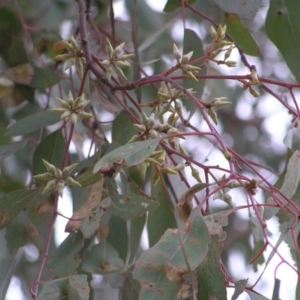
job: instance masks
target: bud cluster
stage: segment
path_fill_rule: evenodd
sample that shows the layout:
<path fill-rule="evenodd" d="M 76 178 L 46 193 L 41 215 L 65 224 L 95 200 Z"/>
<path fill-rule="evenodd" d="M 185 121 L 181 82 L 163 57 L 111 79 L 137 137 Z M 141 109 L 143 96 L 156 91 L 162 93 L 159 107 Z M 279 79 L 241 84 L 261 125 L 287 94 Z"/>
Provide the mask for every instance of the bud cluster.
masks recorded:
<path fill-rule="evenodd" d="M 80 45 L 79 46 L 76 40 L 75 39 L 73 35 L 68 42 L 64 40 L 62 41 L 68 53 L 62 54 L 55 57 L 55 59 L 60 61 L 64 61 L 66 62 L 65 66 L 65 70 L 67 70 L 73 66 L 74 64 L 79 75 L 82 79 L 83 73 L 83 64 L 85 63 L 85 59 Z"/>
<path fill-rule="evenodd" d="M 109 57 L 110 58 L 102 61 L 102 65 L 106 68 L 106 75 L 109 82 L 114 71 L 121 79 L 127 80 L 126 76 L 125 75 L 122 70 L 122 68 L 131 66 L 131 64 L 127 61 L 135 56 L 135 54 L 125 54 L 121 55 L 122 52 L 125 44 L 125 42 L 124 42 L 120 44 L 114 49 L 111 44 L 108 38 L 106 38 L 106 52 Z"/>
<path fill-rule="evenodd" d="M 59 169 L 45 160 L 43 160 L 43 162 L 47 170 L 47 172 L 42 174 L 40 174 L 33 176 L 36 179 L 44 180 L 48 181 L 45 187 L 42 192 L 43 194 L 50 190 L 54 188 L 58 191 L 60 197 L 63 197 L 63 190 L 65 185 L 71 185 L 81 187 L 81 184 L 73 179 L 72 177 L 68 176 L 76 167 L 78 164 L 76 163 L 66 167 L 62 170 Z"/>
<path fill-rule="evenodd" d="M 198 67 L 190 64 L 188 64 L 188 63 L 193 54 L 193 51 L 190 52 L 184 55 L 181 55 L 177 46 L 175 45 L 177 44 L 173 44 L 173 55 L 174 57 L 177 61 L 178 66 L 183 72 L 186 76 L 188 78 L 195 81 L 199 81 L 198 80 L 194 75 L 194 73 L 200 73 L 198 72 L 202 69 Z"/>
<path fill-rule="evenodd" d="M 236 67 L 237 63 L 235 61 L 229 60 L 228 59 L 230 56 L 234 47 L 234 43 L 230 41 L 224 40 L 226 33 L 226 25 L 222 26 L 223 25 L 219 25 L 216 31 L 212 25 L 210 29 L 211 35 L 213 39 L 209 57 L 210 60 L 218 64 L 223 64 L 227 66 L 228 67 Z M 217 57 L 222 51 L 225 51 L 224 58 L 223 60 L 216 60 L 215 57 Z M 222 47 L 227 47 L 225 46 L 229 46 L 226 50 Z M 215 47 L 219 47 L 215 50 L 214 49 Z"/>
<path fill-rule="evenodd" d="M 84 94 L 78 97 L 74 100 L 72 93 L 69 90 L 68 99 L 67 101 L 66 101 L 60 98 L 56 98 L 56 99 L 62 107 L 58 108 L 53 108 L 52 111 L 59 112 L 57 113 L 61 114 L 61 119 L 65 119 L 69 120 L 69 118 L 74 125 L 80 123 L 83 118 L 93 118 L 94 116 L 84 111 L 84 108 L 92 101 L 90 100 L 85 100 L 84 98 Z"/>
<path fill-rule="evenodd" d="M 227 105 L 230 105 L 231 103 L 232 102 L 228 101 L 228 98 L 224 97 L 220 97 L 218 98 L 214 98 L 208 106 L 208 109 L 207 107 L 208 114 L 212 119 L 217 126 L 218 122 L 217 115 L 213 108 L 220 108 Z"/>
<path fill-rule="evenodd" d="M 255 89 L 254 90 L 253 85 L 259 85 L 260 83 L 258 76 L 254 67 L 251 70 L 251 75 L 250 73 L 251 79 L 247 82 L 245 83 L 243 87 L 245 91 L 246 90 L 249 89 L 250 94 L 256 98 L 260 96 L 259 92 Z"/>

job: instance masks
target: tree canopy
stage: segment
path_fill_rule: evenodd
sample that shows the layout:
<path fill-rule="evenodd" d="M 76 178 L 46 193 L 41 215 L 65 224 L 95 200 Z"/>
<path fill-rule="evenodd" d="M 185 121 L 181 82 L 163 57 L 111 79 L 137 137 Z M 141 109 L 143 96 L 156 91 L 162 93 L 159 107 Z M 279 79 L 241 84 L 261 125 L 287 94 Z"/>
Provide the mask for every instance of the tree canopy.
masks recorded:
<path fill-rule="evenodd" d="M 124 300 L 171 299 L 212 300 L 241 299 L 296 299 L 300 298 L 299 279 L 300 152 L 299 148 L 300 22 L 297 1 L 229 0 L 167 0 L 163 4 L 142 0 L 65 0 L 43 1 L 7 0 L 0 4 L 0 173 L 0 299 L 10 296 L 13 281 L 19 283 L 21 293 L 28 299 L 120 299 Z"/>

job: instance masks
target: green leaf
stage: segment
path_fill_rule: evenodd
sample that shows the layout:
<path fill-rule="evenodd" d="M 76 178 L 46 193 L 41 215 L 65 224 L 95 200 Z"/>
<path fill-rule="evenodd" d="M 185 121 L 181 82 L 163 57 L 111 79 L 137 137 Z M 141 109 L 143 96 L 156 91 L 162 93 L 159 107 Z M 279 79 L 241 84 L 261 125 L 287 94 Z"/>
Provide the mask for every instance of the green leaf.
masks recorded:
<path fill-rule="evenodd" d="M 96 231 L 99 227 L 100 222 L 102 218 L 105 213 L 106 212 L 98 207 L 100 206 L 97 206 L 93 211 L 93 212 L 92 216 L 88 215 L 83 219 L 80 230 L 83 234 L 84 238 L 90 238 Z"/>
<path fill-rule="evenodd" d="M 20 140 L 22 141 L 13 142 L 10 144 L 3 146 L 0 147 L 0 161 L 1 161 L 7 157 L 17 152 L 17 151 L 25 146 L 27 142 L 27 140 Z"/>
<path fill-rule="evenodd" d="M 180 8 L 182 7 L 182 3 L 181 0 L 168 0 L 164 8 L 163 12 L 169 13 L 174 11 L 178 8 Z M 195 3 L 198 0 L 187 0 L 187 3 L 191 5 Z"/>
<path fill-rule="evenodd" d="M 65 148 L 65 142 L 61 130 L 57 130 L 45 138 L 39 145 L 36 149 L 33 156 L 33 174 L 35 175 L 47 172 L 45 166 L 43 163 L 43 159 L 52 164 L 59 169 L 63 159 Z"/>
<path fill-rule="evenodd" d="M 109 221 L 109 234 L 106 239 L 107 242 L 115 249 L 116 249 L 119 254 L 120 258 L 124 261 L 125 261 L 127 257 L 128 241 L 127 222 L 117 216 L 112 216 L 110 220 Z"/>
<path fill-rule="evenodd" d="M 293 154 L 289 160 L 287 167 L 286 174 L 285 174 L 283 183 L 281 189 L 280 187 L 280 192 L 288 198 L 290 199 L 295 193 L 299 184 L 300 178 L 300 151 L 298 150 L 293 153 Z M 265 207 L 264 214 L 264 220 L 268 220 L 272 217 L 279 211 L 279 207 Z M 285 205 L 287 201 L 284 198 L 284 197 L 279 194 L 277 194 L 278 200 L 282 202 Z M 275 204 L 275 202 L 272 197 L 267 198 L 267 203 L 274 204 Z"/>
<path fill-rule="evenodd" d="M 80 174 L 74 178 L 74 179 L 80 183 L 82 187 L 86 187 L 95 183 L 103 179 L 103 175 L 99 173 L 96 173 L 96 174 L 93 172 L 95 164 L 92 164 L 85 172 Z"/>
<path fill-rule="evenodd" d="M 227 300 L 226 282 L 224 273 L 222 272 L 221 265 L 220 255 L 223 250 L 223 243 L 220 235 L 212 235 L 208 253 L 204 261 L 199 267 L 197 271 L 198 285 L 198 299 L 201 300 L 217 299 L 220 300 Z"/>
<path fill-rule="evenodd" d="M 197 34 L 192 30 L 188 29 L 185 29 L 184 32 L 183 53 L 185 54 L 191 52 L 189 51 L 193 51 L 193 53 L 192 60 L 204 56 L 205 54 L 203 50 L 203 45 L 201 40 Z M 195 95 L 197 98 L 201 98 L 204 90 L 204 88 L 206 81 L 205 79 L 201 79 L 197 82 L 188 79 L 184 79 L 183 82 L 183 86 L 188 89 L 189 88 L 193 88 L 193 90 L 197 92 Z M 184 100 L 183 99 L 183 104 L 189 112 L 193 114 L 196 110 L 196 106 L 194 102 L 190 99 L 189 98 Z M 202 75 L 206 75 L 207 71 L 207 68 L 204 68 L 197 74 Z"/>
<path fill-rule="evenodd" d="M 6 234 L 7 246 L 10 251 L 15 250 L 25 245 L 33 240 L 39 233 L 35 227 L 31 222 L 30 218 L 29 218 L 27 213 L 23 211 L 21 211 L 17 216 L 7 227 Z"/>
<path fill-rule="evenodd" d="M 146 223 L 146 214 L 145 214 L 140 217 L 134 219 L 130 221 L 129 230 L 128 245 L 129 243 L 129 255 L 130 253 L 129 263 L 130 263 L 134 260 L 136 253 L 141 241 L 141 237 L 143 232 L 144 227 Z"/>
<path fill-rule="evenodd" d="M 11 255 L 5 258 L 0 261 L 0 299 L 5 299 L 6 294 L 12 277 L 15 271 L 15 269 L 19 261 L 21 256 L 19 252 L 15 255 Z"/>
<path fill-rule="evenodd" d="M 54 253 L 49 256 L 48 262 L 53 274 L 57 277 L 61 277 L 70 275 L 74 274 L 77 268 L 81 262 L 81 260 L 78 256 L 78 252 L 82 249 L 84 240 L 81 231 L 76 233 L 70 233 L 69 235 L 58 248 Z"/>
<path fill-rule="evenodd" d="M 134 219 L 142 215 L 146 212 L 155 208 L 159 205 L 158 201 L 145 195 L 146 196 L 139 195 L 132 193 L 125 194 L 119 195 L 118 194 L 110 196 L 111 202 L 112 200 L 109 210 L 110 213 L 118 216 L 125 220 Z"/>
<path fill-rule="evenodd" d="M 231 300 L 234 300 L 238 299 L 239 295 L 243 293 L 244 291 L 248 280 L 246 279 L 242 280 L 241 280 L 234 283 L 235 287 L 235 290 L 233 295 L 232 296 Z"/>
<path fill-rule="evenodd" d="M 16 84 L 15 87 L 15 92 L 19 93 L 25 99 L 31 103 L 34 103 L 34 97 L 35 89 L 29 86 L 25 85 Z"/>
<path fill-rule="evenodd" d="M 93 246 L 90 251 L 87 252 L 83 262 L 82 267 L 85 271 L 90 272 L 96 274 L 103 274 L 119 272 L 124 271 L 124 263 L 122 259 L 120 259 L 118 252 L 108 243 L 105 241 Z"/>
<path fill-rule="evenodd" d="M 22 41 L 19 39 L 14 38 L 9 49 L 8 65 L 11 67 L 13 67 L 17 65 L 24 64 L 28 63 L 29 61 Z"/>
<path fill-rule="evenodd" d="M 297 1 L 275 0 L 270 1 L 270 5 L 267 16 L 265 25 L 266 27 L 266 31 L 269 37 L 279 50 L 283 56 L 288 66 L 294 75 L 298 83 L 300 82 L 300 70 L 298 66 L 298 63 L 300 59 L 300 22 L 298 10 L 299 7 Z"/>
<path fill-rule="evenodd" d="M 246 291 L 248 294 L 251 300 L 271 300 L 268 298 L 264 297 L 264 296 L 253 291 L 246 290 Z"/>
<path fill-rule="evenodd" d="M 174 215 L 174 206 L 171 201 L 170 197 L 163 184 L 160 180 L 153 188 L 152 186 L 152 191 L 151 196 L 159 202 L 159 206 L 155 209 L 149 212 L 148 215 L 147 227 L 148 231 L 149 243 L 150 247 L 154 246 L 158 241 L 167 229 L 177 227 L 176 222 Z"/>
<path fill-rule="evenodd" d="M 34 189 L 32 190 L 18 190 L 7 194 L 0 198 L 0 229 L 4 228 L 5 227 L 16 217 L 19 212 L 23 210 L 32 198 L 41 194 L 39 189 Z"/>
<path fill-rule="evenodd" d="M 61 36 L 57 33 L 53 32 L 49 32 L 46 30 L 41 30 L 36 33 L 36 34 L 34 38 L 34 46 L 36 50 L 39 54 L 44 54 L 44 53 L 52 59 L 54 60 L 55 57 L 63 52 L 65 48 L 64 47 Z"/>
<path fill-rule="evenodd" d="M 42 287 L 37 299 L 40 300 L 56 300 L 61 299 L 84 300 L 89 300 L 89 295 L 90 289 L 88 285 L 87 276 L 81 274 L 79 275 L 73 275 L 68 277 L 46 282 L 42 282 L 41 285 Z"/>
<path fill-rule="evenodd" d="M 81 206 L 75 210 L 71 218 L 66 225 L 65 230 L 67 232 L 72 232 L 83 229 L 84 237 L 86 238 L 90 237 L 93 233 L 92 229 L 96 230 L 102 217 L 110 204 L 110 202 L 102 200 L 103 185 L 103 181 L 99 181 L 98 183 L 93 184 L 86 198 L 81 200 Z"/>
<path fill-rule="evenodd" d="M 22 30 L 22 26 L 20 20 L 18 16 L 15 12 L 10 10 L 5 7 L 2 6 L 0 10 L 0 52 L 2 57 L 8 62 L 9 58 L 8 59 L 9 55 L 8 45 L 10 45 L 12 41 L 12 37 L 18 37 Z"/>
<path fill-rule="evenodd" d="M 130 118 L 127 113 L 123 110 L 118 115 L 113 122 L 112 129 L 112 140 L 118 145 L 123 145 L 127 143 L 132 137 L 132 136 L 136 134 L 136 131 L 133 126 Z"/>
<path fill-rule="evenodd" d="M 44 89 L 52 86 L 56 84 L 60 81 L 61 78 L 57 74 L 52 71 L 48 69 L 38 67 L 34 67 L 34 73 L 33 78 L 30 84 L 31 87 L 39 89 Z"/>
<path fill-rule="evenodd" d="M 112 151 L 100 159 L 96 164 L 94 168 L 94 173 L 95 173 L 102 169 L 113 168 L 117 168 L 121 166 L 126 167 L 136 165 L 142 162 L 150 156 L 155 149 L 159 143 L 160 139 L 153 139 L 149 140 L 127 144 L 116 149 Z"/>
<path fill-rule="evenodd" d="M 238 46 L 242 49 L 244 53 L 253 56 L 260 56 L 260 50 L 256 42 L 246 27 L 242 22 L 237 15 L 230 13 L 225 15 L 225 23 L 227 27 L 226 31 L 231 37 Z"/>
<path fill-rule="evenodd" d="M 187 258 L 189 267 L 192 270 L 196 269 L 206 257 L 210 240 L 208 230 L 204 220 L 200 213 L 199 208 L 195 208 L 192 213 L 186 224 L 185 230 L 180 239 L 179 229 L 168 229 L 158 242 L 154 246 L 143 253 L 136 263 L 133 273 L 133 277 L 141 282 L 142 287 L 139 298 L 145 300 L 150 299 L 174 299 L 183 285 L 187 280 L 192 281 L 187 265 L 185 257 Z"/>
<path fill-rule="evenodd" d="M 264 7 L 263 2 L 263 0 L 246 0 L 242 1 L 238 0 L 214 0 L 215 3 L 223 10 L 228 13 L 230 13 L 235 14 L 239 16 L 239 18 L 248 20 L 252 21 L 255 17 L 258 11 L 263 7 Z"/>
<path fill-rule="evenodd" d="M 37 131 L 45 127 L 56 123 L 60 121 L 60 117 L 57 113 L 50 111 L 41 111 L 34 114 L 28 116 L 18 121 L 13 125 L 7 129 L 6 134 L 6 135 L 10 136 L 14 136 L 23 135 Z"/>

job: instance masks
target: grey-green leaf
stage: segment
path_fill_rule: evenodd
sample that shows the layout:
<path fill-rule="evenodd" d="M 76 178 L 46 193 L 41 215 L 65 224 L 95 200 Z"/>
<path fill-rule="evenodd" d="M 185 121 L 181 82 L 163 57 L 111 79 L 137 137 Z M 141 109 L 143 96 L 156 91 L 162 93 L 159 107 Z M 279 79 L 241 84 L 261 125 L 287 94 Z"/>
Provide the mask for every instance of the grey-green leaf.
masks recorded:
<path fill-rule="evenodd" d="M 156 200 L 147 196 L 138 195 L 133 193 L 123 194 L 119 195 L 117 194 L 110 197 L 112 201 L 109 209 L 109 213 L 120 216 L 122 219 L 127 220 L 134 219 L 144 214 L 144 213 L 157 207 L 160 204 Z"/>
<path fill-rule="evenodd" d="M 116 149 L 112 151 L 100 159 L 96 164 L 93 171 L 95 173 L 102 169 L 123 167 L 127 167 L 139 164 L 149 157 L 155 149 L 159 143 L 160 139 L 153 139 L 149 140 L 127 144 Z"/>
<path fill-rule="evenodd" d="M 61 299 L 84 300 L 89 300 L 89 295 L 90 289 L 87 280 L 87 276 L 82 274 L 78 275 L 74 275 L 67 277 L 51 281 L 42 282 L 41 286 L 42 286 L 40 294 L 38 296 L 37 300 L 57 300 Z"/>
<path fill-rule="evenodd" d="M 134 278 L 140 281 L 142 287 L 140 293 L 140 299 L 174 299 L 181 288 L 184 277 L 190 277 L 188 269 L 195 270 L 205 258 L 207 254 L 210 239 L 207 227 L 203 218 L 200 213 L 199 208 L 195 208 L 187 222 L 185 230 L 181 237 L 178 229 L 168 229 L 155 246 L 144 252 L 137 261 L 133 273 Z M 188 279 L 192 281 L 193 278 Z M 187 263 L 185 257 L 188 261 Z"/>
<path fill-rule="evenodd" d="M 298 66 L 298 63 L 300 59 L 300 27 L 299 8 L 299 4 L 297 1 L 281 0 L 270 0 L 270 5 L 265 25 L 267 33 L 269 37 L 273 42 L 279 50 L 283 56 L 288 66 L 294 75 L 298 83 L 300 82 L 300 70 Z"/>
<path fill-rule="evenodd" d="M 17 151 L 25 146 L 27 142 L 27 140 L 23 140 L 19 141 L 13 142 L 7 145 L 1 146 L 0 149 L 0 161 L 1 161 L 5 158 L 17 152 Z"/>
<path fill-rule="evenodd" d="M 28 116 L 18 121 L 13 125 L 7 129 L 6 134 L 6 135 L 11 136 L 17 136 L 24 135 L 29 133 L 34 132 L 45 127 L 56 123 L 60 121 L 60 117 L 57 113 L 50 111 L 41 111 L 34 114 Z"/>

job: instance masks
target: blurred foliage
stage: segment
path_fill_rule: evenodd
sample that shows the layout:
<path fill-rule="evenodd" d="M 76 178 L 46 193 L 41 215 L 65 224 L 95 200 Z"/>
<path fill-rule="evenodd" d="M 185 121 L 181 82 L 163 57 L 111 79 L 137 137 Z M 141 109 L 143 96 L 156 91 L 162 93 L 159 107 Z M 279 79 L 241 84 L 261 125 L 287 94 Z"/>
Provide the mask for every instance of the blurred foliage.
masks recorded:
<path fill-rule="evenodd" d="M 32 1 L 14 0 L 0 3 L 0 240 L 0 298 L 4 299 L 12 279 L 18 278 L 24 297 L 38 299 L 193 299 L 226 299 L 230 289 L 235 300 L 241 295 L 260 300 L 267 299 L 261 287 L 266 281 L 260 277 L 285 242 L 289 247 L 293 262 L 287 260 L 291 271 L 299 272 L 299 189 L 300 171 L 299 132 L 300 113 L 298 101 L 300 84 L 299 64 L 300 26 L 296 1 L 270 1 L 270 6 L 263 0 L 227 1 L 214 0 L 188 1 L 168 0 L 158 9 L 153 8 L 155 1 L 137 0 L 77 0 Z M 64 197 L 59 199 L 54 188 L 42 194 L 45 182 L 32 176 L 49 172 L 42 159 L 60 169 L 78 163 L 69 173 L 81 186 L 65 187 Z M 60 117 L 52 108 L 61 109 L 55 98 L 67 99 L 70 90 L 76 99 L 83 93 L 91 102 L 85 102 L 86 112 L 73 101 Z M 52 232 L 56 217 L 69 219 L 65 229 L 69 234 L 62 243 L 57 243 Z M 84 119 L 74 128 L 67 118 L 79 112 L 94 114 L 94 119 Z M 241 261 L 247 268 L 237 276 L 234 271 L 236 254 L 241 254 Z M 279 279 L 274 278 L 274 296 L 284 298 Z M 268 220 L 273 220 L 280 230 L 274 241 L 271 237 L 274 231 Z M 106 78 L 107 64 L 111 65 L 112 77 L 109 83 Z M 72 202 L 73 214 L 67 215 L 68 199 Z M 79 59 L 83 66 L 83 74 L 77 74 Z M 64 229 L 56 226 L 53 231 L 61 235 Z M 295 287 L 295 300 L 300 298 L 300 290 Z M 57 200 L 66 205 L 57 211 Z M 272 249 L 269 255 L 264 251 L 271 243 Z M 39 286 L 39 295 L 32 293 Z M 55 60 L 58 55 L 66 59 Z M 135 52 L 135 57 L 125 56 Z"/>

